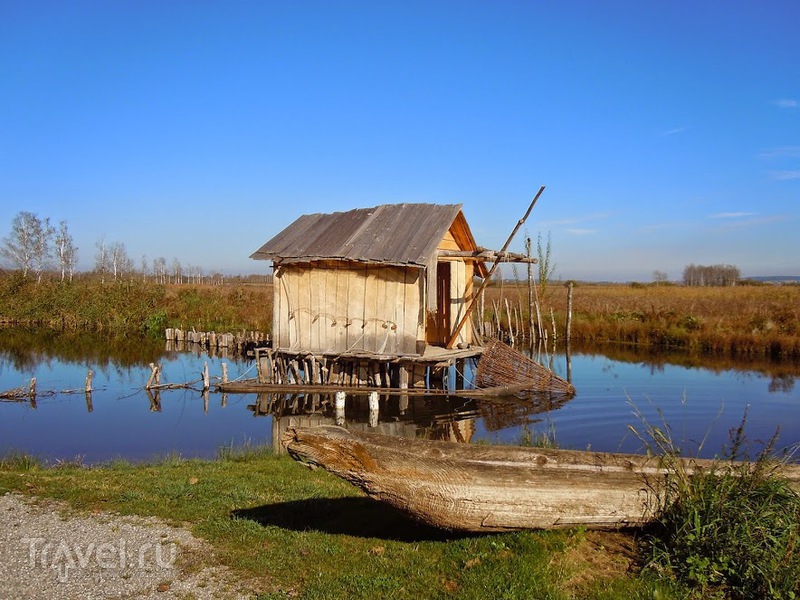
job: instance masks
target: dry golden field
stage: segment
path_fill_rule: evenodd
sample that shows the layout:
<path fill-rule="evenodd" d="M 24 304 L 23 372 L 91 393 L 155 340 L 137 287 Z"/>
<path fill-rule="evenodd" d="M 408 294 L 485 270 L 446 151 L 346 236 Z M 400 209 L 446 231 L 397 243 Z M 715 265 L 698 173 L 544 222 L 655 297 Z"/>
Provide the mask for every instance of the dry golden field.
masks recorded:
<path fill-rule="evenodd" d="M 681 348 L 734 356 L 800 357 L 800 285 L 751 285 L 728 287 L 687 287 L 670 285 L 616 284 L 576 284 L 573 289 L 571 339 L 584 342 L 624 342 L 666 348 Z M 552 283 L 539 295 L 543 322 L 551 332 L 554 319 L 559 337 L 564 335 L 567 311 L 567 287 L 561 283 Z M 489 288 L 485 305 L 487 314 L 497 306 L 503 308 L 503 324 L 507 326 L 508 319 L 505 299 L 527 311 L 528 286 L 506 286 Z"/>

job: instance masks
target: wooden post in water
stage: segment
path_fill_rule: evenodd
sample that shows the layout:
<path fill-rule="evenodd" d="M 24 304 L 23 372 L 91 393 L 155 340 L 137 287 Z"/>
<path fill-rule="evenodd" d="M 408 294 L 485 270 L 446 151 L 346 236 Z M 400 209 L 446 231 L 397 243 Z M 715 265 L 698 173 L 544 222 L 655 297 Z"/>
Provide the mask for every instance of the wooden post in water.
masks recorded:
<path fill-rule="evenodd" d="M 92 388 L 93 372 L 90 370 L 88 370 L 85 382 L 85 391 L 86 393 L 90 393 L 92 392 Z"/>
<path fill-rule="evenodd" d="M 156 386 L 160 385 L 160 372 L 161 368 L 160 364 L 157 365 L 151 362 L 149 365 L 151 369 L 151 374 L 149 379 L 145 386 L 145 389 L 149 389 Z"/>
<path fill-rule="evenodd" d="M 573 282 L 570 281 L 568 285 L 567 307 L 565 340 L 566 364 L 566 369 L 567 381 L 571 383 L 571 350 L 570 345 L 571 331 L 572 309 L 573 291 L 574 287 Z"/>
<path fill-rule="evenodd" d="M 202 375 L 203 385 L 203 391 L 206 392 L 210 389 L 210 383 L 209 370 L 207 360 L 204 364 Z"/>
<path fill-rule="evenodd" d="M 36 385 L 37 381 L 35 377 L 34 377 L 30 379 L 29 392 L 29 397 L 33 400 L 35 400 L 36 394 Z"/>
<path fill-rule="evenodd" d="M 568 284 L 567 305 L 567 310 L 565 331 L 565 335 L 566 343 L 569 344 L 571 333 L 572 307 L 573 295 L 573 291 L 574 287 L 573 282 L 570 281 Z"/>
<path fill-rule="evenodd" d="M 228 372 L 227 363 L 222 362 L 224 363 L 221 363 L 221 370 L 222 374 L 221 376 L 221 380 L 223 384 L 228 383 Z"/>
<path fill-rule="evenodd" d="M 531 259 L 531 239 L 529 235 L 525 240 L 526 256 L 529 261 L 527 264 L 528 292 L 528 325 L 530 340 L 530 346 L 533 347 L 534 333 L 534 323 L 533 312 L 534 308 L 533 285 L 533 271 Z"/>

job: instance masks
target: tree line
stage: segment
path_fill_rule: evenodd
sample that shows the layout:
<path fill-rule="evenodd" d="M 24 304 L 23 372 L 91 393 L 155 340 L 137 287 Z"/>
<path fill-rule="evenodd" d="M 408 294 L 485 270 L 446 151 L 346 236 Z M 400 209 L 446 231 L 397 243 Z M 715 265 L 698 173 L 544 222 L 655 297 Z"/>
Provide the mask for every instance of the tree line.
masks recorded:
<path fill-rule="evenodd" d="M 737 284 L 741 278 L 740 271 L 736 266 L 726 264 L 710 265 L 700 265 L 690 264 L 685 267 L 683 273 L 683 283 L 687 286 L 733 286 Z"/>
<path fill-rule="evenodd" d="M 49 217 L 43 219 L 31 212 L 21 211 L 13 218 L 10 232 L 1 242 L 0 253 L 6 266 L 21 272 L 24 278 L 33 275 L 39 283 L 45 273 L 59 271 L 61 281 L 72 281 L 75 275 L 78 259 L 78 250 L 65 220 L 60 221 L 57 228 L 51 224 Z M 183 265 L 176 257 L 169 263 L 165 257 L 154 258 L 151 263 L 145 255 L 141 256 L 140 269 L 136 268 L 135 262 L 128 254 L 124 244 L 120 242 L 109 242 L 102 236 L 95 244 L 94 266 L 92 272 L 100 277 L 101 282 L 128 277 L 150 278 L 160 284 L 203 283 L 222 284 L 224 279 L 221 272 L 206 276 L 201 267 Z"/>

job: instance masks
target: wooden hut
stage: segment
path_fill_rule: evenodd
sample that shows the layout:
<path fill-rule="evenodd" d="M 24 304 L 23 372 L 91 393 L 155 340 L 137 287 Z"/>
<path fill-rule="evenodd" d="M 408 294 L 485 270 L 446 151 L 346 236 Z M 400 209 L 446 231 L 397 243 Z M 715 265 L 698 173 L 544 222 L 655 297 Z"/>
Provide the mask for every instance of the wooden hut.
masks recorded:
<path fill-rule="evenodd" d="M 252 254 L 250 258 L 272 260 L 274 272 L 273 348 L 278 351 L 322 355 L 370 354 L 382 356 L 422 356 L 428 347 L 447 344 L 473 292 L 473 278 L 487 276 L 485 261 L 493 256 L 476 244 L 460 205 L 392 204 L 328 214 L 303 215 Z M 459 334 L 458 343 L 462 348 L 473 342 L 471 327 L 464 327 Z"/>

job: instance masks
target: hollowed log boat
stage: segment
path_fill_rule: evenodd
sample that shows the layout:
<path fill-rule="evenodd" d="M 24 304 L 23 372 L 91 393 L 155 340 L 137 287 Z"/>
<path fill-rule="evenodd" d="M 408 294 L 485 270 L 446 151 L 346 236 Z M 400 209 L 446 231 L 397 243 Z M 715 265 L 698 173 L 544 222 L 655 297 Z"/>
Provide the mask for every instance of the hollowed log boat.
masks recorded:
<path fill-rule="evenodd" d="M 668 470 L 657 457 L 626 454 L 510 446 L 480 445 L 398 438 L 348 430 L 334 425 L 308 428 L 290 428 L 281 440 L 293 458 L 312 467 L 319 466 L 359 487 L 372 497 L 389 504 L 432 526 L 457 531 L 480 532 L 559 528 L 578 526 L 594 529 L 610 529 L 640 526 L 653 519 Z M 686 469 L 720 468 L 720 462 L 684 458 Z M 800 466 L 783 466 L 781 472 L 800 491 Z"/>

